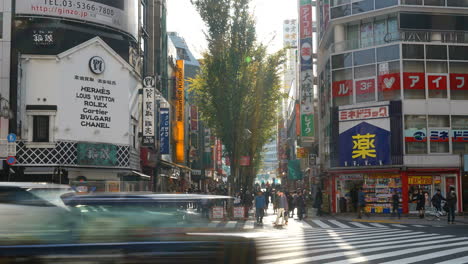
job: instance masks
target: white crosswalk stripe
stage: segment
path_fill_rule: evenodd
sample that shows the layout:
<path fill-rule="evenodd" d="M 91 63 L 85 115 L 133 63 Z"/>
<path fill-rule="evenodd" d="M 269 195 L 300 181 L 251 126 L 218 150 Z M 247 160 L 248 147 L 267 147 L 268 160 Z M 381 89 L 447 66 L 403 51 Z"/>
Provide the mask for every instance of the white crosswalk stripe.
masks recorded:
<path fill-rule="evenodd" d="M 401 228 L 405 228 L 406 226 L 399 224 L 392 224 L 392 226 Z"/>
<path fill-rule="evenodd" d="M 252 220 L 248 220 L 250 221 L 246 221 L 243 227 L 243 229 L 253 229 L 255 224 L 256 223 Z"/>
<path fill-rule="evenodd" d="M 312 263 L 337 264 L 371 262 L 378 261 L 379 263 L 392 264 L 421 262 L 428 263 L 436 263 L 430 259 L 444 260 L 439 264 L 460 263 L 467 263 L 468 257 L 459 254 L 467 251 L 468 243 L 468 237 L 458 237 L 454 235 L 443 235 L 425 232 L 420 229 L 397 229 L 390 225 L 374 223 L 342 222 L 336 220 L 323 221 L 317 222 L 311 222 L 316 224 L 337 226 L 341 228 L 318 228 L 308 229 L 280 239 L 270 238 L 257 238 L 257 244 L 259 248 L 259 263 L 284 264 L 295 264 Z M 356 226 L 349 229 L 350 224 Z M 401 225 L 405 228 L 410 225 Z"/>
<path fill-rule="evenodd" d="M 312 222 L 323 228 L 330 228 L 332 227 L 326 224 L 320 220 L 312 220 Z"/>
<path fill-rule="evenodd" d="M 330 220 L 328 221 L 335 225 L 341 228 L 350 228 L 350 226 L 344 224 L 338 221 L 334 220 Z"/>
<path fill-rule="evenodd" d="M 415 227 L 422 228 L 427 226 L 421 225 L 413 225 L 411 226 Z"/>

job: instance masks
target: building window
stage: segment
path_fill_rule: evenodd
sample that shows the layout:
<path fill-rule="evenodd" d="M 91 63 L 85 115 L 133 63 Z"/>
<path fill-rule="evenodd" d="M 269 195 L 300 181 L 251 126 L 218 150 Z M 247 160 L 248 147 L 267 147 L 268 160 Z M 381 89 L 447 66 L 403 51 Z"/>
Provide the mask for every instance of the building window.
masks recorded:
<path fill-rule="evenodd" d="M 450 62 L 450 96 L 452 100 L 468 100 L 468 76 L 467 72 L 468 66 L 468 62 Z"/>
<path fill-rule="evenodd" d="M 375 101 L 376 86 L 376 82 L 375 78 L 376 74 L 375 64 L 360 67 L 356 67 L 354 71 L 355 76 L 354 81 L 356 100 L 357 103 Z"/>
<path fill-rule="evenodd" d="M 4 13 L 0 12 L 0 39 L 4 38 L 3 37 L 3 14 Z"/>
<path fill-rule="evenodd" d="M 332 84 L 332 88 L 333 102 L 334 106 L 348 105 L 353 103 L 353 80 L 352 69 L 345 69 L 343 70 L 337 70 L 333 71 L 332 80 L 333 80 Z"/>
<path fill-rule="evenodd" d="M 430 153 L 450 153 L 450 119 L 448 115 L 429 115 L 428 118 L 428 123 L 429 131 L 428 135 L 430 144 Z"/>
<path fill-rule="evenodd" d="M 405 150 L 406 154 L 427 154 L 427 123 L 425 115 L 405 115 Z"/>
<path fill-rule="evenodd" d="M 378 94 L 378 101 L 396 100 L 400 100 L 401 96 L 401 88 L 400 61 L 394 61 L 392 62 L 386 62 L 378 64 L 378 84 L 377 88 Z"/>
<path fill-rule="evenodd" d="M 373 23 L 371 22 L 369 23 L 364 23 L 360 25 L 360 35 L 361 47 L 363 48 L 372 46 L 374 41 L 373 34 Z"/>
<path fill-rule="evenodd" d="M 426 84 L 425 79 L 425 68 L 424 61 L 404 61 L 403 64 L 404 91 L 404 95 L 405 99 L 426 99 L 425 88 Z"/>
<path fill-rule="evenodd" d="M 468 7 L 468 1 L 466 0 L 447 0 L 447 6 L 465 7 Z"/>
<path fill-rule="evenodd" d="M 412 45 L 404 44 L 402 47 L 403 58 L 406 59 L 424 59 L 424 46 L 422 45 L 418 45 L 410 44 Z"/>
<path fill-rule="evenodd" d="M 452 142 L 453 154 L 468 154 L 468 116 L 460 116 L 452 115 L 451 118 L 452 124 L 452 128 L 451 132 Z"/>
<path fill-rule="evenodd" d="M 191 61 L 190 57 L 187 52 L 186 49 L 182 48 L 176 48 L 177 52 L 177 55 L 179 59 L 187 61 Z"/>
<path fill-rule="evenodd" d="M 427 79 L 428 95 L 429 98 L 447 98 L 448 84 L 448 66 L 446 61 L 427 61 L 426 64 Z"/>
<path fill-rule="evenodd" d="M 32 137 L 33 142 L 50 142 L 49 125 L 50 127 L 50 117 L 48 116 L 44 116 L 40 115 L 42 116 L 33 116 L 33 139 Z"/>

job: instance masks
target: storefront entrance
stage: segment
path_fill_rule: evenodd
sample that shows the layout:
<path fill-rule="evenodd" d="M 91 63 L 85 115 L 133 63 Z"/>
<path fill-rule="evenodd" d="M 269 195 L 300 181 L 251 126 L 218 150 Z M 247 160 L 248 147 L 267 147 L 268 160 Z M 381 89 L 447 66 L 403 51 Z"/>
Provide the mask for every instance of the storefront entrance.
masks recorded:
<path fill-rule="evenodd" d="M 455 188 L 456 191 L 458 188 L 455 174 L 443 174 L 429 175 L 409 175 L 408 178 L 408 203 L 409 213 L 419 213 L 416 209 L 417 205 L 416 196 L 420 188 L 425 196 L 425 208 L 431 208 L 432 206 L 431 200 L 434 194 L 435 194 L 439 188 L 444 198 L 448 194 L 451 187 Z"/>

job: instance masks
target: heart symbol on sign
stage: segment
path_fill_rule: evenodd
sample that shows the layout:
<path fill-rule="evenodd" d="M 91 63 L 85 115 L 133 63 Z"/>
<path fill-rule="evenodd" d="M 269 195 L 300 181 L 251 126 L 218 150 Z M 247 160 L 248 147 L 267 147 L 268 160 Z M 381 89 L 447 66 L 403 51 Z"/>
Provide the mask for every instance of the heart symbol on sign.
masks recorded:
<path fill-rule="evenodd" d="M 392 78 L 385 78 L 384 80 L 385 88 L 389 89 L 392 88 L 392 87 L 395 82 L 395 77 L 390 77 Z"/>

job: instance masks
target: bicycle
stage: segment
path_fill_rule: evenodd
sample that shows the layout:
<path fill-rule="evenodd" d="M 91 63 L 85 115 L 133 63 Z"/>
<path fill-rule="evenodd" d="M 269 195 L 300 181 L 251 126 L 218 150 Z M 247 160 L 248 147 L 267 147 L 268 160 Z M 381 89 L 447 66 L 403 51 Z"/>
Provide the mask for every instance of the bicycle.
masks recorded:
<path fill-rule="evenodd" d="M 442 218 L 440 217 L 445 217 L 447 216 L 447 212 L 446 211 L 442 209 L 441 211 L 437 210 L 437 208 L 433 207 L 429 207 L 431 208 L 427 208 L 425 212 L 425 219 L 427 219 L 429 221 L 439 220 Z M 442 206 L 441 206 L 442 208 L 444 207 Z"/>

